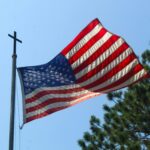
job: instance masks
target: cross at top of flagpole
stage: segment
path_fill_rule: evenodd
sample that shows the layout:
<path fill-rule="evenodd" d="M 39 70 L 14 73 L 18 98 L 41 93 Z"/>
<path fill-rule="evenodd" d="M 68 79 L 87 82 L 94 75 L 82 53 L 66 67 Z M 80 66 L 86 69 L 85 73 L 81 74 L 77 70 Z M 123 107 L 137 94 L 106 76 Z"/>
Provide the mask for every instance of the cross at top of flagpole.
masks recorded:
<path fill-rule="evenodd" d="M 18 32 L 14 31 L 14 35 L 12 35 L 8 34 L 8 36 L 12 38 L 13 40 L 14 38 L 14 54 L 16 54 L 16 42 L 22 43 L 22 41 L 21 40 L 17 38 L 17 33 Z"/>
<path fill-rule="evenodd" d="M 9 34 L 8 35 L 8 36 L 21 43 L 23 42 L 19 39 L 17 39 L 17 34 L 15 30 L 14 32 L 14 36 L 13 36 Z"/>

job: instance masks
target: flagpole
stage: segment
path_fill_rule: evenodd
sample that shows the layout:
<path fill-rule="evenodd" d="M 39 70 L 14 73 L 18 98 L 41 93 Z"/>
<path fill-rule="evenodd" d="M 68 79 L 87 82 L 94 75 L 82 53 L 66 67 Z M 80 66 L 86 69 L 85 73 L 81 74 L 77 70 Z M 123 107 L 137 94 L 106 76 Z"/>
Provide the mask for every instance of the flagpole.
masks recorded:
<path fill-rule="evenodd" d="M 10 124 L 9 139 L 9 150 L 14 150 L 14 128 L 15 112 L 15 100 L 16 84 L 16 61 L 17 57 L 16 50 L 16 42 L 22 43 L 22 41 L 18 39 L 17 38 L 17 34 L 14 30 L 14 34 L 13 36 L 9 34 L 7 35 L 12 38 L 14 42 L 13 47 L 12 63 L 12 74 L 11 89 L 11 98 L 10 113 Z"/>

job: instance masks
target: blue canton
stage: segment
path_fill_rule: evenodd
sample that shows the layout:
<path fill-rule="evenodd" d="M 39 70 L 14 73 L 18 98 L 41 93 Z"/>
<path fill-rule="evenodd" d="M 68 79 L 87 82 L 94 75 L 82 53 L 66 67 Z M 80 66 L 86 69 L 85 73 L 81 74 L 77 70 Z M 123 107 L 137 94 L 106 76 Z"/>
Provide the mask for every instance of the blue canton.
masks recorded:
<path fill-rule="evenodd" d="M 52 60 L 46 64 L 42 65 L 26 67 L 18 68 L 18 70 L 21 75 L 25 94 L 28 94 L 38 88 L 43 87 L 51 87 L 67 85 L 74 84 L 75 82 L 75 77 L 68 61 L 62 54 L 59 54 Z"/>

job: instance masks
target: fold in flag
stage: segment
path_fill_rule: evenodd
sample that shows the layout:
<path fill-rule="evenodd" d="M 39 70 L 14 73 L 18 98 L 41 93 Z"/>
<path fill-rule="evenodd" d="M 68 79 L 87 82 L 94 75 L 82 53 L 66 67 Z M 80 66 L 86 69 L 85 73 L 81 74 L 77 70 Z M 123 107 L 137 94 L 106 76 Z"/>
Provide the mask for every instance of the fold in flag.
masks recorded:
<path fill-rule="evenodd" d="M 74 105 L 85 100 L 98 95 L 114 91 L 130 85 L 144 78 L 148 77 L 148 73 L 144 69 L 142 65 L 139 62 L 131 47 L 126 43 L 124 39 L 110 32 L 100 23 L 98 19 L 95 19 L 84 28 L 69 45 L 62 50 L 56 57 L 49 62 L 43 65 L 18 68 L 20 78 L 22 85 L 23 100 L 24 108 L 24 123 L 43 117 L 55 112 Z"/>

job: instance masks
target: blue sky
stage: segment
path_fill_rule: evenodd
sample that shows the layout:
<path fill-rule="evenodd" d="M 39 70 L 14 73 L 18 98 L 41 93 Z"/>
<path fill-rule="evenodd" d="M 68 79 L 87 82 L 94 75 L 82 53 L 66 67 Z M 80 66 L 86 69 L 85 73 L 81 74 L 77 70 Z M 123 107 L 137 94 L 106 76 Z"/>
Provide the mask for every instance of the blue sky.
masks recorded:
<path fill-rule="evenodd" d="M 150 4 L 149 0 L 128 0 L 124 1 L 116 0 L 94 0 L 90 1 L 84 0 L 79 0 L 73 1 L 65 0 L 61 1 L 57 0 L 53 1 L 45 0 L 41 1 L 33 0 L 0 0 L 0 20 L 1 24 L 0 33 L 0 48 L 1 52 L 0 59 L 0 81 L 1 85 L 0 112 L 0 150 L 8 150 L 9 121 L 11 76 L 11 60 L 13 41 L 8 36 L 8 34 L 12 34 L 14 30 L 16 30 L 19 38 L 24 42 L 17 45 L 17 51 L 18 55 L 17 64 L 18 67 L 22 66 L 35 65 L 46 63 L 54 57 L 91 21 L 95 18 L 98 18 L 105 27 L 112 32 L 124 37 L 134 50 L 137 55 L 139 55 L 146 49 L 150 48 L 150 13 L 149 8 Z M 16 109 L 15 150 L 80 150 L 80 148 L 77 144 L 77 140 L 82 137 L 84 131 L 88 130 L 89 126 L 89 117 L 94 114 L 102 119 L 104 111 L 103 111 L 102 106 L 109 103 L 105 95 L 93 98 L 70 108 L 26 124 L 20 133 L 17 125 L 22 122 L 22 99 L 20 85 L 17 75 Z"/>

